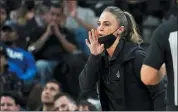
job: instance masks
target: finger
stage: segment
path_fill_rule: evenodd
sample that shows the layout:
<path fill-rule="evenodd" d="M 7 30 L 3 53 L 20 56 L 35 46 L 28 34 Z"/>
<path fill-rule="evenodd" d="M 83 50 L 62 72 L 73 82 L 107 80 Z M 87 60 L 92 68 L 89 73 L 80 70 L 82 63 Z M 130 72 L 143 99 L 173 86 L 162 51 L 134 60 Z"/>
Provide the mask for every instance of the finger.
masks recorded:
<path fill-rule="evenodd" d="M 48 25 L 53 26 L 55 24 L 52 22 Z"/>
<path fill-rule="evenodd" d="M 93 40 L 96 40 L 95 36 L 95 32 L 93 28 L 91 32 L 91 33 Z"/>
<path fill-rule="evenodd" d="M 48 24 L 47 27 L 51 26 L 51 24 Z"/>
<path fill-rule="evenodd" d="M 56 23 L 52 22 L 51 25 L 51 26 L 56 27 Z"/>
<path fill-rule="evenodd" d="M 53 24 L 49 24 L 48 28 L 54 27 L 53 26 Z"/>
<path fill-rule="evenodd" d="M 93 42 L 93 37 L 92 39 L 91 31 L 89 31 L 88 34 L 89 35 L 89 39 L 90 43 Z"/>
<path fill-rule="evenodd" d="M 88 39 L 85 39 L 86 44 L 89 48 L 90 46 L 90 45 L 88 41 Z"/>
<path fill-rule="evenodd" d="M 47 30 L 51 30 L 51 27 L 53 26 L 49 25 L 48 24 Z"/>
<path fill-rule="evenodd" d="M 96 29 L 95 32 L 95 36 L 98 41 L 98 39 L 99 35 Z"/>

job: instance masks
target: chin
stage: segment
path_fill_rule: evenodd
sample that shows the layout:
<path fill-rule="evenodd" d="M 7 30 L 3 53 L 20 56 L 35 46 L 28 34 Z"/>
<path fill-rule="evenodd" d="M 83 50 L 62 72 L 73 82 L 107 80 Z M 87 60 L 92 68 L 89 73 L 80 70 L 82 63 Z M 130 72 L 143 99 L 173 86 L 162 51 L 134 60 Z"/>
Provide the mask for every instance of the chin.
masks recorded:
<path fill-rule="evenodd" d="M 48 99 L 43 99 L 42 102 L 44 103 L 48 103 L 53 102 Z"/>
<path fill-rule="evenodd" d="M 54 102 L 47 100 L 42 102 L 45 104 L 50 104 Z"/>
<path fill-rule="evenodd" d="M 97 38 L 102 38 L 104 36 L 100 36 Z"/>

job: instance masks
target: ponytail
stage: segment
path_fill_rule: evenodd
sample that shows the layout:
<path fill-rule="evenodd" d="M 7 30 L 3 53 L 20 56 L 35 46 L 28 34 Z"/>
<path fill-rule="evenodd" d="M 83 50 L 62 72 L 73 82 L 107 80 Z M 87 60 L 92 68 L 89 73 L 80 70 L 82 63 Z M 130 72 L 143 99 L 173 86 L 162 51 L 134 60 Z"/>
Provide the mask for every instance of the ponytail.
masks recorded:
<path fill-rule="evenodd" d="M 125 11 L 124 10 L 124 14 L 127 20 L 128 25 L 127 23 L 127 30 L 126 28 L 127 32 L 127 34 L 126 32 L 127 36 L 125 38 L 130 41 L 134 43 L 138 43 L 139 44 L 143 42 L 143 40 L 142 40 L 140 35 L 139 35 L 136 23 L 132 15 L 129 13 Z"/>

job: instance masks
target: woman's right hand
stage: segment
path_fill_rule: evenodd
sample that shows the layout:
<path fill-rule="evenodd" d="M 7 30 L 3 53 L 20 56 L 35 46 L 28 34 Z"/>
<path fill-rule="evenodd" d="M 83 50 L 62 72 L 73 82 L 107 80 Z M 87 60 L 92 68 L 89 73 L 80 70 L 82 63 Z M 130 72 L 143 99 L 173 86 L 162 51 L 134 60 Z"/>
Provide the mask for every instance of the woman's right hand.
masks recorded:
<path fill-rule="evenodd" d="M 86 40 L 86 45 L 89 47 L 91 54 L 96 55 L 97 55 L 101 54 L 104 50 L 104 44 L 100 44 L 98 41 L 98 35 L 96 30 L 92 29 L 92 30 L 88 32 L 89 37 L 89 41 L 86 39 L 85 42 Z M 88 42 L 90 41 L 90 43 Z"/>

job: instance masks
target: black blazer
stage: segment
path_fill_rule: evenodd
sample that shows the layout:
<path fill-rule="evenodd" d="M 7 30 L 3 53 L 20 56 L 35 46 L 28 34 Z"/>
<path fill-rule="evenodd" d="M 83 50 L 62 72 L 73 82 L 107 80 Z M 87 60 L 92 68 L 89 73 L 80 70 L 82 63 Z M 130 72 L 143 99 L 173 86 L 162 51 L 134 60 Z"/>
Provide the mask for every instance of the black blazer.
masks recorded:
<path fill-rule="evenodd" d="M 96 84 L 98 81 L 99 83 L 99 94 L 102 107 L 102 110 L 109 111 L 120 111 L 127 110 L 127 111 L 131 110 L 135 111 L 154 110 L 154 101 L 153 97 L 156 95 L 158 98 L 161 94 L 165 95 L 165 89 L 163 83 L 162 83 L 157 86 L 148 87 L 143 84 L 140 79 L 140 71 L 142 64 L 143 61 L 146 55 L 144 51 L 140 46 L 133 43 L 128 42 L 124 40 L 120 40 L 120 41 L 111 59 L 108 59 L 108 55 L 107 52 L 97 56 L 91 55 L 89 57 L 88 61 L 80 75 L 79 80 L 80 85 L 82 92 L 86 93 L 87 92 L 95 90 Z M 160 102 L 162 106 L 161 108 L 164 108 L 164 97 L 160 96 L 162 97 Z"/>

